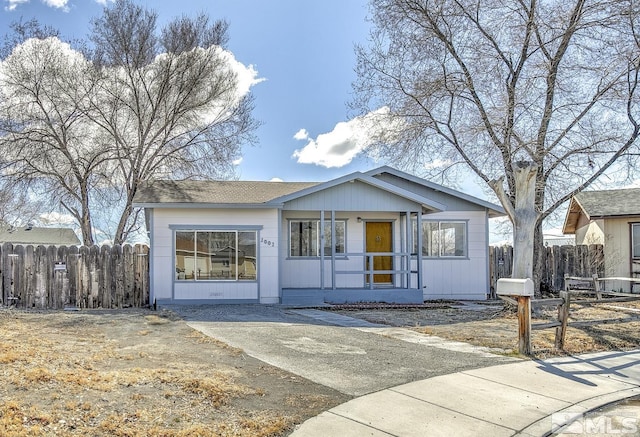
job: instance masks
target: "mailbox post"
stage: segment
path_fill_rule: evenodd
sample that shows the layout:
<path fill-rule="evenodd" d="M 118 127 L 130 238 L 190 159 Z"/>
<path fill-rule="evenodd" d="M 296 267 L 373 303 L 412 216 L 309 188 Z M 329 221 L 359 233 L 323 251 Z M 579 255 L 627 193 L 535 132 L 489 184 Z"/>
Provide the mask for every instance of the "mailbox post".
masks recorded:
<path fill-rule="evenodd" d="M 518 344 L 519 353 L 525 355 L 531 355 L 531 298 L 534 294 L 533 289 L 533 282 L 530 278 L 525 279 L 511 278 L 502 278 L 497 281 L 496 292 L 498 296 L 502 295 L 515 297 L 518 305 L 517 311 L 518 317 L 518 333 L 519 337 Z"/>

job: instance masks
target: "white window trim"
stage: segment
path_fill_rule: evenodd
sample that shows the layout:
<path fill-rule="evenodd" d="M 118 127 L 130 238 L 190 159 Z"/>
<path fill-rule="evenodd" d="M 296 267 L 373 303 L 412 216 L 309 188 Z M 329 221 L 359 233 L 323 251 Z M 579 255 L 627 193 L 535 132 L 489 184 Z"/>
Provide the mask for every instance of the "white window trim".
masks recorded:
<path fill-rule="evenodd" d="M 314 218 L 310 219 L 302 218 L 293 218 L 288 220 L 288 249 L 287 256 L 291 259 L 319 259 L 321 251 L 320 252 L 322 237 L 320 230 L 321 220 Z M 292 252 L 291 242 L 292 232 L 292 224 L 294 223 L 305 222 L 316 222 L 316 241 L 317 255 L 293 255 Z M 340 222 L 344 224 L 344 243 L 343 241 L 344 252 L 336 252 L 336 255 L 343 257 L 345 253 L 347 253 L 347 219 L 335 219 L 336 224 Z M 325 225 L 330 224 L 331 220 L 325 220 Z M 325 252 L 325 257 L 331 256 L 331 252 L 327 253 Z"/>

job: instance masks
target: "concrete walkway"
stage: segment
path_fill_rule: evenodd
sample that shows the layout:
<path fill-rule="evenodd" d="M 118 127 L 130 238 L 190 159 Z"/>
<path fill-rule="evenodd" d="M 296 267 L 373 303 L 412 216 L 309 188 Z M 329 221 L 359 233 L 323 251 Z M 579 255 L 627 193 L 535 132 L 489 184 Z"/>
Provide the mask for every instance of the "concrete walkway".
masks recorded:
<path fill-rule="evenodd" d="M 575 435 L 575 425 L 581 426 L 590 416 L 582 416 L 587 412 L 607 404 L 640 394 L 640 350 L 626 352 L 607 352 L 537 361 L 524 361 L 464 371 L 435 377 L 386 389 L 354 399 L 325 412 L 301 424 L 291 435 L 295 437 L 356 436 L 542 436 L 558 431 L 564 425 L 574 423 L 568 433 Z M 593 418 L 592 425 L 613 435 L 625 435 L 625 430 L 636 436 L 640 431 L 640 410 L 629 414 L 625 427 L 614 421 L 604 422 Z"/>

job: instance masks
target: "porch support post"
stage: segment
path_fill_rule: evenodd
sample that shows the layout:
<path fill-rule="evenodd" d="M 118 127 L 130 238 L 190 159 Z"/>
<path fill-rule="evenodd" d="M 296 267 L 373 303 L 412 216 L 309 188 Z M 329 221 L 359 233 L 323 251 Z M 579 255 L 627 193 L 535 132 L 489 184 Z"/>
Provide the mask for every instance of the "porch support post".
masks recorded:
<path fill-rule="evenodd" d="M 406 210 L 405 215 L 405 224 L 406 246 L 403 251 L 410 254 L 413 247 L 412 235 L 411 228 L 411 212 Z M 406 264 L 404 269 L 409 273 L 404 274 L 402 278 L 406 278 L 406 288 L 409 289 L 411 288 L 411 255 L 402 257 Z"/>
<path fill-rule="evenodd" d="M 336 275 L 335 271 L 336 271 L 335 265 L 336 259 L 336 240 L 337 242 L 336 233 L 335 210 L 331 210 L 331 234 L 332 238 L 331 245 L 331 281 L 332 289 L 335 290 L 336 288 Z"/>
<path fill-rule="evenodd" d="M 422 246 L 423 236 L 422 215 L 422 211 L 417 212 L 417 265 L 418 287 L 421 292 L 424 288 L 423 275 L 423 262 Z"/>
<path fill-rule="evenodd" d="M 325 253 L 324 255 L 325 241 L 324 231 L 325 223 L 325 211 L 321 209 L 320 214 L 320 229 L 318 230 L 319 234 L 320 254 L 320 287 L 323 291 L 325 289 L 324 278 L 324 265 Z"/>
<path fill-rule="evenodd" d="M 283 218 L 282 209 L 280 206 L 277 210 L 277 249 L 278 253 L 277 262 L 277 282 L 278 294 L 279 302 L 282 303 L 282 296 L 283 292 L 282 288 L 283 264 L 283 258 L 280 246 L 283 240 L 283 226 L 282 222 Z M 260 274 L 261 269 L 260 265 L 262 260 L 259 258 L 258 271 Z M 260 279 L 258 276 L 258 280 Z"/>

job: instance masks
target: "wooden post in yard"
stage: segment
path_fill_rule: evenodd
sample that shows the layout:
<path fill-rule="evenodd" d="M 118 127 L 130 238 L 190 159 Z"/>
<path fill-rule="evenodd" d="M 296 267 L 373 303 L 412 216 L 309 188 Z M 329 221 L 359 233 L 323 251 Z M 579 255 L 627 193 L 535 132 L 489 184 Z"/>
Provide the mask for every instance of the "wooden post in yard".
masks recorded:
<path fill-rule="evenodd" d="M 518 345 L 519 353 L 525 355 L 530 355 L 532 351 L 531 342 L 531 298 L 534 294 L 533 287 L 533 283 L 531 279 L 505 278 L 500 278 L 497 283 L 497 295 L 515 297 L 517 301 L 518 327 Z"/>
<path fill-rule="evenodd" d="M 558 319 L 561 325 L 556 327 L 555 348 L 559 350 L 563 350 L 564 348 L 567 327 L 569 315 L 570 299 L 570 293 L 567 291 L 561 291 L 559 296 L 563 299 L 563 303 L 558 307 Z"/>
<path fill-rule="evenodd" d="M 531 300 L 530 296 L 518 296 L 517 299 L 518 305 L 517 309 L 518 319 L 518 327 L 519 325 L 518 333 L 519 337 L 518 343 L 519 353 L 525 355 L 530 355 L 532 350 L 531 345 Z"/>
<path fill-rule="evenodd" d="M 592 275 L 593 281 L 593 286 L 597 301 L 602 299 L 602 294 L 600 289 L 600 285 L 598 280 L 598 276 L 599 275 L 596 274 Z"/>

